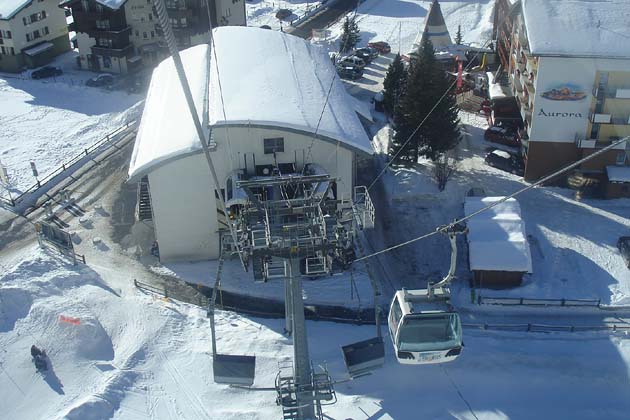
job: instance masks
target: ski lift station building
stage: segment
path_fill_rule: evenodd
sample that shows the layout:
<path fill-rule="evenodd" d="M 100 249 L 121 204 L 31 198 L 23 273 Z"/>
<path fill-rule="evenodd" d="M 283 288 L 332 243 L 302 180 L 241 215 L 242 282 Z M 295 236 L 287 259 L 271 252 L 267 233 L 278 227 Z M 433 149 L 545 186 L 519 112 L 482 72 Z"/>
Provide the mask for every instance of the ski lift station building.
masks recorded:
<path fill-rule="evenodd" d="M 225 227 L 226 215 L 245 203 L 245 193 L 236 187 L 236 179 L 294 173 L 327 174 L 338 180 L 329 191 L 339 199 L 352 196 L 358 164 L 372 155 L 374 149 L 363 125 L 371 118 L 369 107 L 348 95 L 326 53 L 321 49 L 299 38 L 279 32 L 249 27 L 220 27 L 213 31 L 214 42 L 210 45 L 198 45 L 180 53 L 202 127 L 209 142 L 212 158 L 229 210 L 222 209 L 215 194 L 213 181 L 172 59 L 165 60 L 154 70 L 129 167 L 129 182 L 139 182 L 146 201 L 150 199 L 150 207 L 143 218 L 152 219 L 162 261 L 190 261 L 219 258 L 221 228 Z"/>

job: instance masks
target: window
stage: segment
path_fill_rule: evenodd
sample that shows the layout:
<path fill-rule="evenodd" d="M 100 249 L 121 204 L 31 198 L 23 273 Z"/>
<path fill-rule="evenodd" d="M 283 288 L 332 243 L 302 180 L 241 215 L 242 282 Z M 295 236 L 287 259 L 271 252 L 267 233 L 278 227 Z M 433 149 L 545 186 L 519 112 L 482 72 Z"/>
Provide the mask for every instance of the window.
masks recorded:
<path fill-rule="evenodd" d="M 28 32 L 26 35 L 26 39 L 28 43 L 29 42 L 31 41 L 31 36 Z"/>
<path fill-rule="evenodd" d="M 6 38 L 10 39 L 12 38 L 12 34 L 11 31 L 6 31 Z"/>
<path fill-rule="evenodd" d="M 23 17 L 23 23 L 25 27 L 28 23 L 27 22 L 27 21 L 26 17 Z"/>
<path fill-rule="evenodd" d="M 113 42 L 111 39 L 101 38 L 97 38 L 96 42 L 97 46 L 108 48 L 112 48 L 113 44 Z"/>
<path fill-rule="evenodd" d="M 14 47 L 10 47 L 11 52 L 11 56 L 12 54 L 14 57 L 15 53 Z"/>
<path fill-rule="evenodd" d="M 41 36 L 39 30 L 35 30 L 33 33 L 33 38 L 36 39 L 40 38 Z"/>
<path fill-rule="evenodd" d="M 135 36 L 138 37 L 139 37 L 139 31 L 137 30 L 135 30 Z"/>
<path fill-rule="evenodd" d="M 106 68 L 111 68 L 111 58 L 107 56 L 103 56 L 103 67 Z"/>
<path fill-rule="evenodd" d="M 102 5 L 100 4 L 96 4 L 96 12 L 101 13 L 102 13 L 104 9 Z"/>
<path fill-rule="evenodd" d="M 148 16 L 150 22 L 151 21 L 153 20 L 153 16 L 150 12 Z"/>
<path fill-rule="evenodd" d="M 102 29 L 106 30 L 110 29 L 110 24 L 109 20 L 105 20 L 96 20 L 96 25 L 97 29 Z"/>
<path fill-rule="evenodd" d="M 6 55 L 6 51 L 4 46 L 2 46 L 1 48 L 0 46 L 0 50 L 4 56 L 5 53 Z"/>
<path fill-rule="evenodd" d="M 156 32 L 152 31 L 149 33 L 151 34 L 151 38 L 154 38 L 155 37 L 155 33 Z"/>
<path fill-rule="evenodd" d="M 143 32 L 143 37 L 144 39 L 148 39 L 148 37 L 147 32 Z"/>
<path fill-rule="evenodd" d="M 83 11 L 87 12 L 90 11 L 89 3 L 88 0 L 81 0 L 82 7 Z"/>
<path fill-rule="evenodd" d="M 270 154 L 280 152 L 284 152 L 284 139 L 280 137 L 281 138 L 268 138 L 264 139 L 264 153 L 266 154 Z"/>
<path fill-rule="evenodd" d="M 39 19 L 39 14 L 37 13 L 35 14 L 31 14 L 29 18 L 30 22 L 30 23 L 37 22 Z"/>
<path fill-rule="evenodd" d="M 624 152 L 618 152 L 616 156 L 616 165 L 625 165 L 626 157 L 626 153 Z"/>
<path fill-rule="evenodd" d="M 41 19 L 45 19 L 47 16 L 46 12 L 45 10 L 41 12 Z"/>
<path fill-rule="evenodd" d="M 46 26 L 43 31 L 45 35 L 48 35 L 49 33 L 49 28 Z"/>

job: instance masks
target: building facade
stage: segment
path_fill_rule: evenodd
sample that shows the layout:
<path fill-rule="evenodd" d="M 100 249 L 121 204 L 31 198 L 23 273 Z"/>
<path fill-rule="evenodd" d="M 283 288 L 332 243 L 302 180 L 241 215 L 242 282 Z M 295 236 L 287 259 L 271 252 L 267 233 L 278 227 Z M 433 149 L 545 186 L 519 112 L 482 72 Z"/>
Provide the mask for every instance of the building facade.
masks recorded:
<path fill-rule="evenodd" d="M 126 74 L 145 66 L 154 66 L 168 55 L 167 47 L 151 0 L 119 0 L 115 1 L 95 0 L 65 0 L 60 6 L 71 9 L 74 21 L 70 26 L 70 30 L 77 32 L 77 45 L 79 50 L 78 63 L 79 67 L 87 70 Z M 182 49 L 206 42 L 211 21 L 213 26 L 228 25 L 246 26 L 245 0 L 216 0 L 208 2 L 211 9 L 209 14 L 204 0 L 166 0 L 165 4 L 173 31 L 178 44 Z"/>
<path fill-rule="evenodd" d="M 226 209 L 220 208 L 208 166 L 170 58 L 158 65 L 154 71 L 129 168 L 129 182 L 142 181 L 149 186 L 154 231 L 162 261 L 195 260 L 219 258 L 221 232 L 227 214 L 237 214 L 246 197 L 235 181 L 284 174 L 328 175 L 336 180 L 329 190 L 337 200 L 352 198 L 358 166 L 361 160 L 371 159 L 372 147 L 359 115 L 369 119 L 369 109 L 351 98 L 339 80 L 335 80 L 335 70 L 326 53 L 300 38 L 279 32 L 256 28 L 222 27 L 214 30 L 215 45 L 210 66 L 211 46 L 201 45 L 184 50 L 181 54 L 191 91 L 210 145 L 211 155 L 221 189 L 225 193 Z M 233 54 L 234 49 L 241 50 L 249 47 L 252 54 Z M 276 191 L 259 191 L 262 196 L 268 197 Z"/>
<path fill-rule="evenodd" d="M 613 1 L 603 10 L 596 3 L 584 2 L 572 3 L 569 11 L 540 0 L 531 0 L 512 6 L 519 8 L 509 17 L 510 25 L 499 25 L 497 44 L 499 58 L 507 71 L 510 88 L 520 112 L 523 124 L 520 136 L 526 166 L 524 179 L 534 181 L 595 152 L 615 141 L 630 135 L 630 49 L 627 42 L 621 42 L 608 35 L 610 28 L 619 26 L 619 31 L 611 31 L 624 40 L 630 33 L 627 26 L 616 20 L 614 10 L 623 11 L 623 1 Z M 599 182 L 607 197 L 630 196 L 630 184 L 622 185 L 622 176 L 609 177 L 609 167 L 624 167 L 623 171 L 630 171 L 629 149 L 627 141 L 577 168 L 581 173 Z M 502 53 L 503 48 L 510 48 L 507 60 Z M 615 168 L 615 174 L 619 174 L 619 168 Z"/>
<path fill-rule="evenodd" d="M 19 72 L 26 68 L 31 68 L 41 66 L 51 61 L 56 56 L 71 49 L 64 12 L 57 7 L 58 2 L 54 0 L 29 0 L 20 2 L 0 2 L 0 71 L 11 72 Z"/>

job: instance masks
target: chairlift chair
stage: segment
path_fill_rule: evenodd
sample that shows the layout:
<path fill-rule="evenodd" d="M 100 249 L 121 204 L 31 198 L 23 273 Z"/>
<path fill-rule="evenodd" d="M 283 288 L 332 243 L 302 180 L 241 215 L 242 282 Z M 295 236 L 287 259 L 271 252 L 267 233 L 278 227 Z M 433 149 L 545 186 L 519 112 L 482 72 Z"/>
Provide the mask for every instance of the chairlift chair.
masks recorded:
<path fill-rule="evenodd" d="M 450 291 L 447 286 L 455 276 L 457 250 L 456 235 L 468 232 L 465 227 L 457 225 L 451 225 L 440 230 L 448 235 L 451 246 L 451 262 L 449 271 L 445 278 L 436 284 L 429 283 L 427 289 L 408 290 L 404 289 L 396 292 L 392 300 L 388 320 L 388 326 L 396 357 L 400 364 L 433 364 L 451 361 L 457 358 L 461 353 L 463 346 L 461 321 L 458 313 L 453 310 L 449 303 Z"/>

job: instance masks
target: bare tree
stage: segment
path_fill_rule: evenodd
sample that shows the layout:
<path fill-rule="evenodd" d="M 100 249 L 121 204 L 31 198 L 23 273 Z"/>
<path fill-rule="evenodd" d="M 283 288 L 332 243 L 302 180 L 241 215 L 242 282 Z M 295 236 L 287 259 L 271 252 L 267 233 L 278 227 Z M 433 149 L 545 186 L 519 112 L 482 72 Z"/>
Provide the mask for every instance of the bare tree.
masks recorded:
<path fill-rule="evenodd" d="M 457 160 L 450 156 L 446 153 L 440 153 L 433 162 L 434 164 L 433 172 L 433 176 L 437 183 L 439 191 L 443 191 L 448 181 L 457 170 Z"/>

